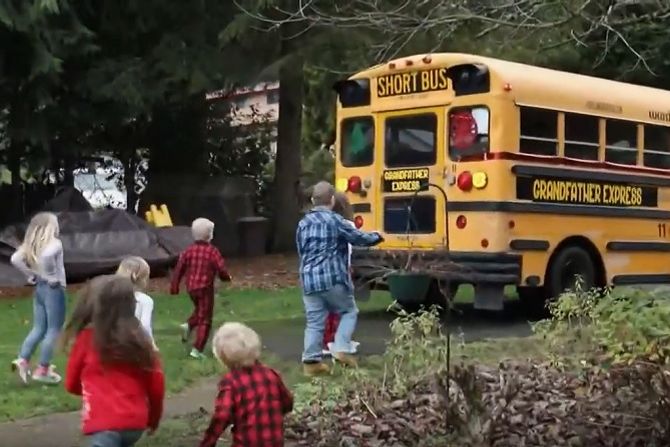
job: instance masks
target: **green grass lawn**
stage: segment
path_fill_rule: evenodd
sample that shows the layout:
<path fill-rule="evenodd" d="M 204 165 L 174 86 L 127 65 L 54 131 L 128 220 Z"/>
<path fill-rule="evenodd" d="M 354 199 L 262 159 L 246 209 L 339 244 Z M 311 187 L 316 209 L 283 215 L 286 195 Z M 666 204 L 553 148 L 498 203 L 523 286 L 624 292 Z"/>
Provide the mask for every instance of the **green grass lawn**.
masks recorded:
<path fill-rule="evenodd" d="M 58 411 L 77 410 L 80 405 L 79 399 L 66 393 L 61 386 L 45 386 L 32 383 L 27 386 L 20 384 L 16 376 L 9 372 L 10 362 L 16 357 L 20 344 L 31 328 L 32 322 L 32 300 L 28 299 L 0 301 L 0 358 L 4 359 L 6 367 L 5 374 L 0 375 L 0 421 L 19 419 Z M 180 341 L 179 324 L 183 323 L 192 311 L 191 300 L 185 295 L 174 296 L 154 294 L 155 305 L 154 318 L 154 334 L 163 358 L 168 394 L 180 391 L 204 377 L 220 374 L 220 367 L 213 358 L 200 362 L 186 358 L 187 349 Z M 299 289 L 288 289 L 273 291 L 223 289 L 216 298 L 214 327 L 226 321 L 240 321 L 252 324 L 259 321 L 297 318 L 303 314 L 301 297 Z M 375 293 L 369 302 L 358 304 L 362 312 L 385 309 L 391 302 L 387 294 Z M 60 373 L 65 369 L 66 355 L 59 351 L 54 361 Z M 67 308 L 72 309 L 75 297 L 69 296 Z"/>
<path fill-rule="evenodd" d="M 4 359 L 7 373 L 0 375 L 0 422 L 30 417 L 60 411 L 77 410 L 80 405 L 79 399 L 66 393 L 61 386 L 49 387 L 33 383 L 26 386 L 20 384 L 16 376 L 9 372 L 10 362 L 16 357 L 20 344 L 31 328 L 32 322 L 32 299 L 17 299 L 0 301 L 0 357 Z M 220 366 L 212 359 L 201 362 L 193 361 L 186 357 L 187 348 L 179 340 L 180 333 L 179 326 L 192 312 L 192 304 L 186 295 L 173 296 L 154 294 L 155 305 L 154 320 L 154 334 L 163 358 L 168 394 L 179 392 L 204 377 L 219 375 Z M 293 288 L 274 291 L 222 289 L 216 299 L 214 327 L 226 321 L 240 321 L 249 323 L 297 318 L 303 315 L 302 302 L 299 289 Z M 358 303 L 362 312 L 379 311 L 389 307 L 391 300 L 387 292 L 373 292 L 371 301 Z M 472 301 L 472 288 L 462 287 L 455 301 L 462 304 Z M 294 378 L 301 371 L 297 363 L 279 365 L 284 374 Z M 66 362 L 66 355 L 59 351 L 54 360 L 59 371 L 63 372 Z M 72 309 L 75 297 L 68 297 L 68 310 Z"/>

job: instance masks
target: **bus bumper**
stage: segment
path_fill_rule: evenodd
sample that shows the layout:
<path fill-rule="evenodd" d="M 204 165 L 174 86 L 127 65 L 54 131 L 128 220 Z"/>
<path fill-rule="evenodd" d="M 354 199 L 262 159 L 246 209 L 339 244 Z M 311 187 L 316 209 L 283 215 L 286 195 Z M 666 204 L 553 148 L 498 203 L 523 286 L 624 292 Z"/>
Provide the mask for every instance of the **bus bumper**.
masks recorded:
<path fill-rule="evenodd" d="M 393 273 L 405 270 L 408 261 L 408 257 L 412 257 L 411 264 L 415 270 L 428 273 L 437 279 L 452 285 L 471 284 L 475 286 L 475 308 L 490 310 L 503 310 L 503 290 L 506 285 L 515 285 L 519 283 L 521 274 L 521 255 L 513 253 L 462 252 L 441 250 L 419 250 L 411 252 L 406 250 L 391 250 L 363 248 L 355 248 L 352 253 L 352 263 L 354 280 L 357 285 L 368 284 L 371 289 L 387 290 L 385 278 Z"/>

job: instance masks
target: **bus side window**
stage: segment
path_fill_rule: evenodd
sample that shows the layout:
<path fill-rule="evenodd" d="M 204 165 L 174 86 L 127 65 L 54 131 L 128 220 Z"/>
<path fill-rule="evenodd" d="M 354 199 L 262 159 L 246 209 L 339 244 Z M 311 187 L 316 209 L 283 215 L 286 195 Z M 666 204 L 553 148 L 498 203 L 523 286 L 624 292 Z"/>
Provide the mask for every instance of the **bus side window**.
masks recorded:
<path fill-rule="evenodd" d="M 599 140 L 599 119 L 593 116 L 569 113 L 565 113 L 565 157 L 569 158 L 585 160 L 598 160 Z"/>
<path fill-rule="evenodd" d="M 637 165 L 637 124 L 625 121 L 608 119 L 606 122 L 606 148 L 605 159 L 607 162 L 627 165 Z"/>
<path fill-rule="evenodd" d="M 665 169 L 670 169 L 670 128 L 661 126 L 651 125 L 644 125 L 644 165 L 651 167 Z"/>
<path fill-rule="evenodd" d="M 520 107 L 520 135 L 519 150 L 521 153 L 551 156 L 556 156 L 558 147 L 557 126 L 558 113 L 554 111 L 536 108 L 526 107 Z"/>

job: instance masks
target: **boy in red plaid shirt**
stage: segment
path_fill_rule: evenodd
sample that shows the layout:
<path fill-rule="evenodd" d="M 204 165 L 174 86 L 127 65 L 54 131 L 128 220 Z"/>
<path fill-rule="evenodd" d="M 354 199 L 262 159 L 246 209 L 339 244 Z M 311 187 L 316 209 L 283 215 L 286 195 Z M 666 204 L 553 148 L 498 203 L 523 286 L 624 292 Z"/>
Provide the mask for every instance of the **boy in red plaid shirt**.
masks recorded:
<path fill-rule="evenodd" d="M 232 447 L 284 447 L 283 416 L 293 410 L 293 397 L 284 384 L 280 374 L 259 362 L 261 343 L 258 334 L 248 327 L 239 323 L 226 323 L 217 330 L 212 342 L 214 354 L 230 371 L 220 380 L 213 418 L 199 447 L 215 447 L 222 434 L 229 425 L 233 426 L 232 430 L 233 438 Z"/>
<path fill-rule="evenodd" d="M 188 341 L 193 330 L 196 330 L 196 338 L 189 356 L 196 359 L 201 359 L 205 357 L 203 351 L 208 339 L 212 324 L 214 300 L 214 283 L 216 275 L 223 281 L 231 281 L 231 277 L 227 271 L 224 260 L 218 249 L 212 243 L 214 228 L 214 223 L 204 218 L 198 218 L 192 222 L 192 232 L 195 243 L 182 252 L 173 274 L 170 291 L 174 295 L 178 294 L 181 280 L 185 277 L 186 288 L 194 305 L 194 311 L 186 323 L 181 326 L 184 331 L 182 338 L 184 344 Z"/>

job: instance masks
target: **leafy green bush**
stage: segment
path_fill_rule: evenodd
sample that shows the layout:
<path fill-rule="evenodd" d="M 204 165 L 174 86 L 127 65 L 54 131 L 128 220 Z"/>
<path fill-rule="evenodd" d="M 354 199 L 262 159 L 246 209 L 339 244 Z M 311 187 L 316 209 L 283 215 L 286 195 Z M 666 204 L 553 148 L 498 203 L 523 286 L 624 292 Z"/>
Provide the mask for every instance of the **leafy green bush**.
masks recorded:
<path fill-rule="evenodd" d="M 614 290 L 583 290 L 579 288 L 574 292 L 565 293 L 549 307 L 551 319 L 534 324 L 535 333 L 542 336 L 547 342 L 550 354 L 556 362 L 565 366 L 577 360 L 581 366 L 598 366 L 607 367 L 624 364 L 631 364 L 637 361 L 649 361 L 661 364 L 670 364 L 670 292 L 652 292 L 627 288 Z"/>

